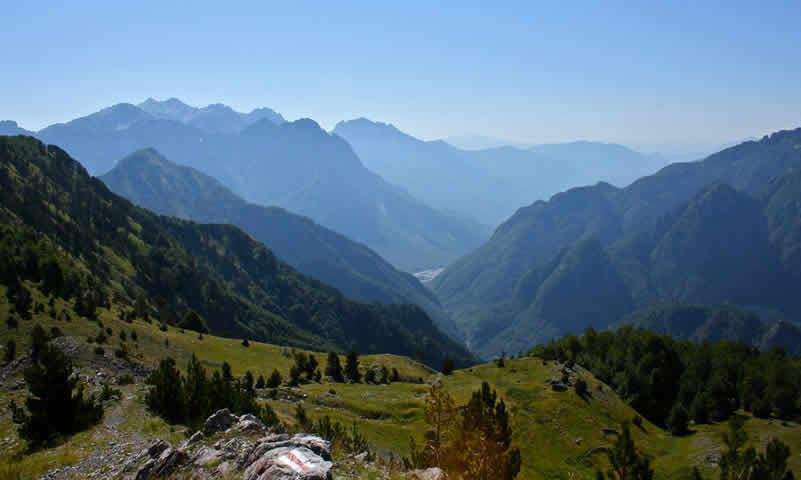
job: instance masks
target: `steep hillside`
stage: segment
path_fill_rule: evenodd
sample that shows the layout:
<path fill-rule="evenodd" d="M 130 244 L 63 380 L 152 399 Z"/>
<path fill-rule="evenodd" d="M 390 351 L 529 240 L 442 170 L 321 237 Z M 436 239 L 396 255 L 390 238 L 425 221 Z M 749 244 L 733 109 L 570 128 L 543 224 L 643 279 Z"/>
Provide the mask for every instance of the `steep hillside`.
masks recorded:
<path fill-rule="evenodd" d="M 467 322 L 473 312 L 512 298 L 517 285 L 527 273 L 551 260 L 565 247 L 592 236 L 604 246 L 622 242 L 611 251 L 636 300 L 661 295 L 681 295 L 689 300 L 693 289 L 699 294 L 690 301 L 720 303 L 722 296 L 736 295 L 732 290 L 739 279 L 747 279 L 756 272 L 763 272 L 776 265 L 775 254 L 765 249 L 778 243 L 769 231 L 778 220 L 762 221 L 763 207 L 745 196 L 764 196 L 772 180 L 801 165 L 801 129 L 776 133 L 757 142 L 747 142 L 715 154 L 700 162 L 670 165 L 654 175 L 642 178 L 622 190 L 607 184 L 576 188 L 523 208 L 498 228 L 488 242 L 448 267 L 430 284 L 458 323 Z M 690 201 L 705 185 L 725 183 L 745 194 L 734 194 L 720 186 L 713 196 L 721 201 L 714 209 L 700 200 L 689 210 L 671 214 L 685 217 L 665 216 Z M 751 288 L 752 296 L 759 296 L 757 304 L 787 303 L 793 296 L 782 283 L 770 280 L 772 287 L 765 292 Z M 733 258 L 749 262 L 748 266 L 729 279 L 723 252 L 707 252 L 707 242 L 712 242 Z M 685 285 L 680 285 L 675 273 L 685 266 L 691 269 Z M 726 294 L 717 291 L 710 300 L 702 292 L 705 287 L 727 290 Z M 710 255 L 703 260 L 721 268 L 703 272 L 705 264 L 696 255 Z M 747 249 L 742 260 L 732 245 Z M 792 201 L 776 201 L 792 211 Z M 687 229 L 693 229 L 695 238 L 684 238 Z M 766 254 L 767 264 L 761 265 L 757 257 Z M 780 301 L 774 295 L 777 290 L 785 290 Z M 740 213 L 748 227 L 737 224 Z M 791 188 L 781 195 L 792 198 Z M 699 283 L 701 277 L 710 283 L 705 286 Z M 768 279 L 774 279 L 776 273 L 767 272 Z M 727 235 L 734 235 L 735 242 L 729 242 Z M 786 263 L 782 275 L 791 270 Z M 617 254 L 621 248 L 627 255 Z M 664 242 L 658 249 L 655 242 Z M 725 224 L 728 230 L 718 230 Z"/>
<path fill-rule="evenodd" d="M 326 133 L 311 119 L 303 119 L 278 125 L 268 118 L 263 118 L 234 133 L 212 133 L 178 121 L 156 117 L 132 104 L 118 104 L 91 115 L 42 129 L 36 136 L 47 143 L 59 145 L 84 163 L 91 173 L 96 175 L 110 171 L 117 160 L 139 149 L 152 147 L 177 163 L 195 168 L 217 179 L 246 200 L 255 204 L 279 206 L 311 218 L 322 225 L 368 246 L 401 270 L 412 272 L 448 264 L 486 239 L 488 232 L 486 228 L 469 221 L 442 214 L 412 197 L 405 190 L 388 183 L 365 167 L 347 143 L 337 136 Z"/>
<path fill-rule="evenodd" d="M 296 215 L 277 207 L 264 207 L 247 203 L 214 179 L 192 168 L 174 164 L 152 149 L 138 151 L 122 159 L 114 169 L 100 178 L 113 191 L 138 205 L 160 214 L 185 218 L 203 223 L 228 223 L 237 225 L 263 243 L 281 259 L 305 274 L 316 278 L 337 288 L 347 297 L 363 301 L 373 301 L 385 303 L 413 303 L 422 307 L 444 327 L 449 323 L 435 296 L 410 274 L 399 271 L 366 246 L 351 241 L 342 235 L 327 229 L 307 218 Z"/>
<path fill-rule="evenodd" d="M 333 132 L 346 139 L 369 168 L 391 182 L 407 188 L 412 195 L 439 209 L 473 217 L 484 223 L 494 226 L 511 216 L 517 208 L 534 200 L 545 199 L 558 192 L 579 185 L 604 181 L 623 186 L 641 176 L 652 173 L 666 163 L 662 157 L 640 154 L 620 145 L 588 142 L 542 145 L 527 149 L 502 146 L 474 151 L 461 150 L 441 141 L 423 141 L 402 132 L 394 126 L 362 118 L 338 123 Z"/>
<path fill-rule="evenodd" d="M 57 295 L 79 299 L 87 312 L 97 305 L 108 305 L 110 300 L 131 304 L 137 299 L 139 314 L 148 311 L 164 322 L 173 323 L 191 308 L 204 317 L 211 331 L 221 334 L 317 348 L 353 348 L 361 352 L 412 353 L 421 349 L 432 364 L 438 364 L 443 355 L 451 355 L 463 362 L 470 362 L 470 355 L 439 331 L 419 307 L 407 305 L 368 305 L 347 300 L 336 290 L 304 276 L 275 258 L 273 253 L 237 227 L 198 224 L 169 217 L 160 217 L 110 192 L 100 180 L 89 176 L 84 168 L 56 146 L 46 146 L 30 137 L 0 137 L 0 179 L 5 249 L 3 270 L 6 285 L 17 285 L 24 279 L 39 281 L 44 277 L 50 291 Z M 41 265 L 24 259 L 40 259 Z"/>

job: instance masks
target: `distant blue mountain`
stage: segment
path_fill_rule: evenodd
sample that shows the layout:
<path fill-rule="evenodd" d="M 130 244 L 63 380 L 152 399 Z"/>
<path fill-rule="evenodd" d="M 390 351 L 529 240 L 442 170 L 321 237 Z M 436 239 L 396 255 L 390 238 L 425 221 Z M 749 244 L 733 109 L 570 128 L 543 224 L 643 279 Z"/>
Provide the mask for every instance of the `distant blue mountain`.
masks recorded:
<path fill-rule="evenodd" d="M 413 195 L 438 209 L 460 215 L 473 217 L 486 224 L 497 225 L 514 214 L 517 209 L 536 200 L 544 200 L 557 193 L 575 186 L 603 181 L 619 186 L 624 186 L 642 176 L 653 173 L 669 162 L 660 155 L 644 155 L 620 145 L 594 142 L 578 142 L 521 148 L 506 146 L 471 151 L 459 149 L 444 141 L 422 141 L 399 130 L 394 125 L 360 119 L 337 123 L 333 132 L 349 142 L 366 166 L 388 180 L 405 188 Z"/>
<path fill-rule="evenodd" d="M 291 122 L 276 122 L 268 109 L 255 110 L 248 118 L 263 117 L 232 133 L 235 123 L 213 120 L 223 118 L 245 118 L 224 106 L 211 106 L 199 110 L 174 99 L 162 102 L 146 101 L 145 105 L 152 113 L 131 104 L 119 104 L 67 123 L 52 125 L 34 134 L 44 142 L 60 146 L 80 161 L 94 175 L 105 173 L 113 168 L 117 160 L 140 149 L 151 147 L 177 163 L 194 168 L 218 180 L 247 201 L 255 204 L 279 206 L 308 217 L 322 225 L 370 247 L 398 268 L 410 272 L 446 265 L 477 246 L 489 237 L 489 230 L 480 224 L 440 212 L 417 200 L 403 189 L 389 183 L 365 167 L 346 141 L 321 129 L 312 119 L 302 119 Z"/>

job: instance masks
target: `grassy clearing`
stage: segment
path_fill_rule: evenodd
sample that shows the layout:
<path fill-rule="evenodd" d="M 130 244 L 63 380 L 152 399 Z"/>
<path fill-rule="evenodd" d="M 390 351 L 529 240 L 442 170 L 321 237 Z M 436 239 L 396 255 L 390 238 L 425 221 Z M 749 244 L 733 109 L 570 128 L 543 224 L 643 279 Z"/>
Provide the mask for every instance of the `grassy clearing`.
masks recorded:
<path fill-rule="evenodd" d="M 504 368 L 489 364 L 455 372 L 442 380 L 458 404 L 464 404 L 483 381 L 489 382 L 506 402 L 511 413 L 516 445 L 521 448 L 524 463 L 520 478 L 594 478 L 594 470 L 605 465 L 602 457 L 579 460 L 590 448 L 612 444 L 615 436 L 602 434 L 601 428 L 618 428 L 621 422 L 632 419 L 637 414 L 610 389 L 584 370 L 577 368 L 577 374 L 587 381 L 591 396 L 584 400 L 573 392 L 553 392 L 545 380 L 560 377 L 561 366 L 532 358 L 507 360 Z M 312 419 L 327 415 L 348 428 L 354 420 L 373 446 L 382 454 L 407 455 L 410 435 L 420 442 L 424 431 L 423 400 L 429 385 L 399 382 L 388 385 L 306 384 L 299 388 L 307 396 L 301 401 Z M 247 347 L 241 346 L 241 339 L 225 339 L 205 334 L 201 340 L 196 332 L 182 332 L 170 326 L 164 333 L 157 324 L 148 324 L 139 319 L 130 324 L 118 319 L 118 311 L 98 310 L 103 327 L 113 329 L 104 347 L 107 356 L 125 342 L 131 355 L 144 364 L 155 365 L 161 357 L 173 356 L 182 368 L 193 352 L 210 368 L 218 368 L 224 360 L 230 362 L 234 375 L 242 375 L 248 370 L 267 377 L 276 367 L 285 379 L 293 362 L 290 349 L 253 342 Z M 658 478 L 682 479 L 697 465 L 708 479 L 717 475 L 717 468 L 704 460 L 707 456 L 721 450 L 720 433 L 726 429 L 726 424 L 695 426 L 693 434 L 683 437 L 673 437 L 645 420 L 641 429 L 633 427 L 632 432 L 639 448 L 652 456 Z M 82 342 L 100 331 L 98 323 L 74 316 L 71 304 L 56 299 L 54 307 L 59 321 L 50 317 L 46 298 L 34 291 L 34 303 L 44 303 L 46 309 L 15 329 L 7 328 L 8 304 L 0 293 L 0 343 L 14 337 L 18 344 L 18 353 L 27 350 L 27 334 L 36 322 L 49 330 L 53 325 Z M 30 478 L 88 455 L 88 445 L 103 440 L 94 429 L 75 436 L 63 446 L 21 457 L 14 457 L 18 450 L 0 457 L 0 478 Z M 126 434 L 138 433 L 148 438 L 163 438 L 178 444 L 184 437 L 181 428 L 174 428 L 146 413 L 142 401 L 144 390 L 141 385 L 129 387 L 137 398 L 119 429 Z M 801 425 L 749 418 L 745 425 L 753 445 L 763 445 L 773 436 L 778 436 L 794 448 L 791 464 L 796 474 L 801 473 Z M 407 358 L 390 355 L 371 355 L 360 358 L 363 370 L 376 364 L 398 369 L 401 376 L 431 382 L 438 378 L 436 372 Z M 295 403 L 287 400 L 268 400 L 281 419 L 291 424 L 294 420 Z M 7 415 L 0 414 L 0 439 L 16 436 Z M 374 478 L 377 472 L 356 466 L 348 467 L 357 478 Z M 11 395 L 19 396 L 19 392 L 8 392 L 0 401 L 0 408 L 4 408 Z M 326 354 L 315 353 L 321 369 L 325 368 Z M 72 320 L 67 322 L 60 319 L 62 309 L 69 311 Z M 129 339 L 122 343 L 119 336 L 120 329 L 126 330 Z M 137 332 L 138 342 L 131 341 L 131 330 Z"/>

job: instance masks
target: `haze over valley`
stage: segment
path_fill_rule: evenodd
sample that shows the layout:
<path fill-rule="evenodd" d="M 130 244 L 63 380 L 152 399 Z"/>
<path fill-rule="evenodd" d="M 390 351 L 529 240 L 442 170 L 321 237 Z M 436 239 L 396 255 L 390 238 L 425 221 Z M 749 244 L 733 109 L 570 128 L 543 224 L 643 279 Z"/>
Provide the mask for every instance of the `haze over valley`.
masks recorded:
<path fill-rule="evenodd" d="M 0 108 L 0 480 L 38 479 L 451 480 L 575 479 L 598 480 L 791 480 L 801 474 L 801 66 L 794 61 L 801 9 L 794 3 L 661 5 L 651 4 L 377 4 L 145 3 L 137 4 L 17 4 L 6 7 L 0 42 L 6 46 Z"/>

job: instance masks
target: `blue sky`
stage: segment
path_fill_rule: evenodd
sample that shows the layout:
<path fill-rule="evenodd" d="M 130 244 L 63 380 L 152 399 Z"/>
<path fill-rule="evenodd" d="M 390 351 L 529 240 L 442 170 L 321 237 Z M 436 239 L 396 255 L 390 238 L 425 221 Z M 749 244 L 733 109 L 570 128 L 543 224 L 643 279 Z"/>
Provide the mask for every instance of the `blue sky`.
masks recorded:
<path fill-rule="evenodd" d="M 0 119 L 13 119 L 29 130 L 88 114 L 110 104 L 174 96 L 194 105 L 222 102 L 244 111 L 265 105 L 290 118 L 311 117 L 329 129 L 339 120 L 362 116 L 391 123 L 412 134 L 427 139 L 476 133 L 532 143 L 581 139 L 612 141 L 640 147 L 714 144 L 801 126 L 801 2 L 522 2 L 175 2 L 162 0 L 158 2 L 16 2 L 4 4 L 0 41 L 3 63 L 0 87 Z"/>

